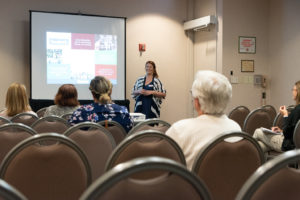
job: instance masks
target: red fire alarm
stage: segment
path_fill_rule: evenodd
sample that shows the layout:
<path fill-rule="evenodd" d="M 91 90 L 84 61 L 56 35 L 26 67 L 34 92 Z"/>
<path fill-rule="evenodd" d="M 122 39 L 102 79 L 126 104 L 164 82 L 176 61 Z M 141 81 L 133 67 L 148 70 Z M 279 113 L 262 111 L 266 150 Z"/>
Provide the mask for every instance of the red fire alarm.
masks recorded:
<path fill-rule="evenodd" d="M 146 51 L 146 45 L 144 44 L 139 44 L 139 51 Z"/>

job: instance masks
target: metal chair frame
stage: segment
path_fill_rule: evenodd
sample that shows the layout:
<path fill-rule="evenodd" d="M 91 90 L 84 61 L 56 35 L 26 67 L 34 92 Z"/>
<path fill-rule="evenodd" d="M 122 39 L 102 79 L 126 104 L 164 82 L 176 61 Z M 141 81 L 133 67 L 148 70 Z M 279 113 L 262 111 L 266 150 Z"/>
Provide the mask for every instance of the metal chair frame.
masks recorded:
<path fill-rule="evenodd" d="M 96 123 L 92 122 L 84 122 L 77 124 L 71 127 L 62 134 L 68 137 L 77 130 L 84 128 L 88 128 L 88 130 L 93 129 L 98 129 L 102 131 L 109 139 L 110 140 L 113 147 L 114 149 L 116 145 L 116 144 L 114 139 L 110 132 L 102 126 Z"/>
<path fill-rule="evenodd" d="M 35 130 L 31 128 L 31 127 L 21 123 L 7 123 L 9 124 L 5 124 L 1 126 L 0 127 L 0 131 L 2 131 L 8 129 L 14 128 L 22 130 L 27 132 L 32 135 L 34 135 L 38 134 Z"/>
<path fill-rule="evenodd" d="M 5 157 L 2 162 L 0 166 L 0 178 L 4 178 L 5 173 L 10 163 L 15 157 L 19 153 L 24 149 L 29 146 L 36 143 L 40 143 L 46 140 L 53 140 L 64 144 L 68 146 L 72 149 L 76 151 L 79 156 L 82 160 L 86 170 L 87 174 L 87 185 L 90 185 L 91 181 L 91 172 L 89 163 L 84 153 L 79 147 L 77 144 L 67 137 L 63 135 L 55 133 L 48 133 L 44 134 L 38 134 L 24 140 L 14 147 Z"/>
<path fill-rule="evenodd" d="M 297 163 L 300 159 L 300 150 L 299 149 L 295 150 L 288 151 L 280 155 L 269 161 L 257 169 L 255 173 L 250 177 L 242 187 L 238 194 L 236 198 L 236 200 L 250 200 L 259 187 L 274 174 L 285 167 L 286 167 L 291 163 Z"/>
<path fill-rule="evenodd" d="M 127 136 L 128 136 L 134 133 L 141 127 L 146 125 L 155 124 L 161 124 L 168 127 L 172 126 L 167 122 L 159 119 L 154 118 L 156 119 L 148 119 L 139 123 L 132 128 L 128 133 Z"/>
<path fill-rule="evenodd" d="M 4 198 L 6 200 L 27 200 L 27 198 L 25 196 L 12 186 L 3 180 L 0 179 L 0 199 L 1 197 Z"/>
<path fill-rule="evenodd" d="M 115 184 L 119 181 L 132 175 L 132 174 L 148 170 L 164 170 L 178 175 L 184 178 L 188 182 L 193 185 L 197 192 L 198 192 L 202 199 L 206 200 L 211 199 L 210 195 L 205 186 L 202 182 L 197 176 L 186 169 L 186 167 L 172 160 L 164 158 L 158 157 L 144 157 L 140 158 L 134 159 L 118 165 L 98 179 L 86 190 L 80 198 L 80 200 L 90 200 L 95 199 L 104 193 Z"/>
<path fill-rule="evenodd" d="M 255 146 L 259 153 L 260 158 L 263 164 L 265 161 L 265 157 L 263 152 L 257 141 L 252 137 L 248 134 L 244 132 L 226 132 L 228 133 L 224 133 L 218 136 L 213 139 L 201 149 L 196 158 L 192 168 L 192 171 L 198 171 L 198 170 L 206 155 L 219 143 L 230 137 L 243 137 L 241 138 L 246 139 L 249 141 Z"/>
<path fill-rule="evenodd" d="M 171 138 L 161 132 L 153 130 L 145 130 L 132 135 L 131 135 L 121 142 L 114 150 L 110 156 L 106 164 L 105 171 L 107 171 L 113 167 L 115 165 L 113 165 L 117 158 L 123 151 L 126 148 L 131 144 L 134 142 L 143 138 L 150 137 L 156 137 L 167 140 L 175 149 L 179 156 L 180 160 L 183 165 L 186 165 L 185 157 L 181 149 L 177 143 Z"/>

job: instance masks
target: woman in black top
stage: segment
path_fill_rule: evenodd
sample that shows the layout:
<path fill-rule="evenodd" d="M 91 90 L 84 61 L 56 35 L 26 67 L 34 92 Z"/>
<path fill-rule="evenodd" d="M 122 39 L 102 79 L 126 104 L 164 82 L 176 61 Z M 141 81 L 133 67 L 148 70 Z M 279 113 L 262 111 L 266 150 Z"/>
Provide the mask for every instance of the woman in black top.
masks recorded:
<path fill-rule="evenodd" d="M 289 114 L 286 108 L 286 106 L 281 106 L 279 110 L 282 115 L 283 115 L 284 119 L 284 125 L 282 130 L 278 127 L 272 127 L 272 131 L 280 133 L 281 132 L 284 134 L 275 134 L 263 132 L 262 129 L 257 129 L 254 133 L 253 137 L 257 139 L 264 152 L 266 152 L 270 150 L 274 150 L 279 152 L 286 151 L 296 148 L 293 142 L 293 135 L 295 127 L 297 123 L 300 118 L 300 81 L 297 81 L 293 87 L 292 91 L 293 95 L 293 99 L 295 100 L 295 107 Z"/>

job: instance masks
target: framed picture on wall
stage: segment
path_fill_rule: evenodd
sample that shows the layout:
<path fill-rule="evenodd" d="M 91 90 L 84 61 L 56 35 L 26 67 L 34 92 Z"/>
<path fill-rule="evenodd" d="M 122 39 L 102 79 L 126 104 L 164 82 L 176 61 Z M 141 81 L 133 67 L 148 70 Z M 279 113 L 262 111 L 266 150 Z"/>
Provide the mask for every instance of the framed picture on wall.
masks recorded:
<path fill-rule="evenodd" d="M 238 47 L 239 53 L 254 54 L 256 53 L 256 37 L 240 36 L 239 37 L 239 45 Z"/>
<path fill-rule="evenodd" d="M 241 72 L 254 72 L 254 60 L 241 60 Z"/>

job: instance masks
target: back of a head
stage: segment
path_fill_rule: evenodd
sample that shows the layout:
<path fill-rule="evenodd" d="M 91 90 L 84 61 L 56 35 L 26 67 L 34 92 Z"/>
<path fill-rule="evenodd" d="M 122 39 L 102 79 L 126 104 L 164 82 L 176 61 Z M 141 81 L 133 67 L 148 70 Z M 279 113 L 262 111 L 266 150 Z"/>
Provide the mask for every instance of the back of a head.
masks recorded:
<path fill-rule="evenodd" d="M 217 115 L 223 114 L 232 96 L 232 87 L 227 78 L 223 75 L 217 72 L 211 71 L 202 70 L 197 72 L 195 79 L 192 86 L 192 94 L 194 98 L 198 98 L 201 106 L 201 110 L 206 114 L 210 114 Z"/>
<path fill-rule="evenodd" d="M 300 104 L 300 81 L 298 81 L 295 83 L 296 89 L 297 94 L 295 98 L 296 104 L 296 105 Z"/>
<path fill-rule="evenodd" d="M 59 89 L 55 97 L 54 103 L 57 105 L 64 106 L 75 106 L 79 105 L 78 98 L 78 94 L 76 88 L 73 84 L 63 84 Z"/>
<path fill-rule="evenodd" d="M 7 115 L 9 116 L 13 116 L 19 113 L 31 110 L 28 100 L 26 92 L 26 89 L 24 85 L 19 83 L 12 83 L 8 89 L 7 91 L 6 98 L 6 103 L 5 103 L 7 111 Z"/>
<path fill-rule="evenodd" d="M 95 78 L 91 80 L 89 89 L 92 93 L 93 97 L 98 100 L 101 104 L 106 104 L 111 103 L 111 96 L 110 98 L 112 91 L 112 85 L 110 81 L 104 77 L 102 76 L 96 76 Z"/>

